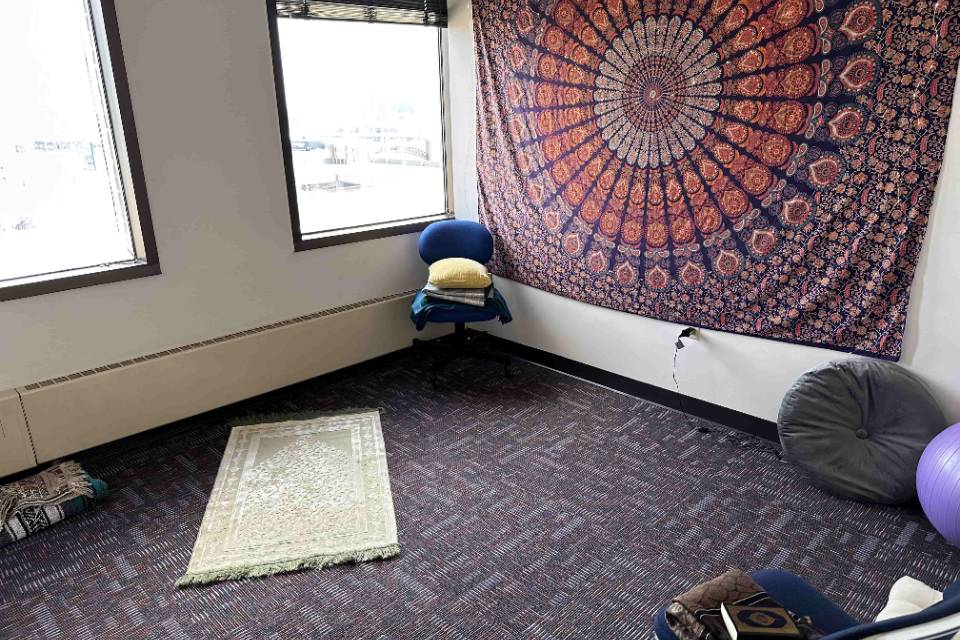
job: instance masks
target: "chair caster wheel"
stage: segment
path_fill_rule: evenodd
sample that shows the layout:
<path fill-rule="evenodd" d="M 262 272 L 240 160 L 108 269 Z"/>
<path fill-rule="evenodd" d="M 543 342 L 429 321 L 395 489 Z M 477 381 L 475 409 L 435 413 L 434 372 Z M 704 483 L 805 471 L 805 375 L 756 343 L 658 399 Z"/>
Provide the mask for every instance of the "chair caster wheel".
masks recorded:
<path fill-rule="evenodd" d="M 507 379 L 512 379 L 516 377 L 518 373 L 516 369 L 509 365 L 504 368 L 504 374 Z"/>

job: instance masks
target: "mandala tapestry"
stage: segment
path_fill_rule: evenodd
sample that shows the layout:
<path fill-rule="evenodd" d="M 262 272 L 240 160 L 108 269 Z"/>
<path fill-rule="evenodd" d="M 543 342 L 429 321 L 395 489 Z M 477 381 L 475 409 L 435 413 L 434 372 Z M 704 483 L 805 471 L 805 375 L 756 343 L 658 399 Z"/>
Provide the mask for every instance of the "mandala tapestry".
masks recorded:
<path fill-rule="evenodd" d="M 473 0 L 478 81 L 479 186 L 481 218 L 498 240 L 494 270 L 502 276 L 574 299 L 668 321 L 897 359 L 900 353 L 908 298 L 942 157 L 960 46 L 959 3 L 891 0 Z"/>

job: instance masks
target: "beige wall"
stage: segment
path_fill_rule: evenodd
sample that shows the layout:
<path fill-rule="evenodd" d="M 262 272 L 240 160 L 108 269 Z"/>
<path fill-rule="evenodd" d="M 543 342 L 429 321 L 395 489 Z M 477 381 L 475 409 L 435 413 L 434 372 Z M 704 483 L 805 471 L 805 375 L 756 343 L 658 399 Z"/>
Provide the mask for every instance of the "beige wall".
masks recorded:
<path fill-rule="evenodd" d="M 127 0 L 116 3 L 161 261 L 162 276 L 0 303 L 0 390 L 347 303 L 414 288 L 422 283 L 423 268 L 416 256 L 415 236 L 403 236 L 294 254 L 290 236 L 264 2 L 257 0 Z M 669 389 L 675 325 L 589 306 L 505 281 L 500 286 L 510 302 L 517 321 L 497 331 L 501 335 Z M 903 363 L 926 378 L 954 421 L 960 418 L 960 336 L 952 330 L 960 312 L 960 252 L 954 250 L 960 240 L 960 125 L 953 124 L 927 240 L 913 291 Z M 786 386 L 806 368 L 839 355 L 834 352 L 706 331 L 702 341 L 681 352 L 678 376 L 684 393 L 758 416 L 773 419 Z M 475 90 L 470 6 L 465 0 L 452 0 L 449 38 L 455 186 L 458 217 L 476 217 Z"/>
<path fill-rule="evenodd" d="M 516 322 L 494 331 L 501 336 L 671 390 L 671 371 L 674 342 L 682 326 L 591 306 L 501 279 L 500 288 L 510 303 Z M 960 213 L 960 109 L 953 110 L 948 146 L 927 237 L 912 292 L 902 363 L 927 380 L 953 422 L 960 420 L 960 334 L 955 329 L 960 318 Z M 844 356 L 836 352 L 705 330 L 702 340 L 679 353 L 678 372 L 680 387 L 685 394 L 763 418 L 775 419 L 784 390 L 800 373 L 819 363 Z M 469 0 L 451 0 L 450 52 L 455 184 L 458 218 L 477 217 L 475 117 L 475 72 L 473 60 L 472 18 Z"/>
<path fill-rule="evenodd" d="M 425 271 L 416 254 L 415 234 L 294 254 L 292 247 L 264 0 L 118 0 L 117 11 L 163 275 L 155 277 L 0 303 L 0 390 L 344 304 L 415 288 L 422 283 Z"/>

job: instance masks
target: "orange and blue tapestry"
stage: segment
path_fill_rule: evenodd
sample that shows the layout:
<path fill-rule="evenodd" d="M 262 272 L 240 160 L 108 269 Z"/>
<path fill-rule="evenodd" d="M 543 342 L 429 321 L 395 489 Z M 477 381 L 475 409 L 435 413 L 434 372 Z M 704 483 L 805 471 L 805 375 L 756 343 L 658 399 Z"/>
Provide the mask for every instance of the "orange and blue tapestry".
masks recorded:
<path fill-rule="evenodd" d="M 677 323 L 894 359 L 899 359 L 910 292 L 942 159 L 960 48 L 960 2 L 895 0 L 473 0 L 478 91 L 479 214 L 496 239 L 495 274 L 580 301 Z"/>

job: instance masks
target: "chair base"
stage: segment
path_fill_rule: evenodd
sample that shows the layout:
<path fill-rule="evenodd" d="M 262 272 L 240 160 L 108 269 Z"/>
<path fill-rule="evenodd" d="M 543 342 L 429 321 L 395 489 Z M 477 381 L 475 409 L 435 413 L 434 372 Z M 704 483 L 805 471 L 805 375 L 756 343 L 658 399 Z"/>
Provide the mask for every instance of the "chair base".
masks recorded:
<path fill-rule="evenodd" d="M 487 333 L 474 330 L 467 330 L 464 323 L 456 323 L 454 334 L 431 340 L 413 339 L 413 346 L 419 351 L 431 353 L 434 357 L 434 362 L 430 370 L 430 380 L 434 387 L 440 386 L 440 375 L 446 367 L 453 362 L 462 358 L 475 358 L 494 362 L 502 365 L 505 377 L 509 379 L 516 375 L 516 371 L 512 365 L 512 357 L 508 354 L 496 350 L 489 343 L 489 337 Z"/>

